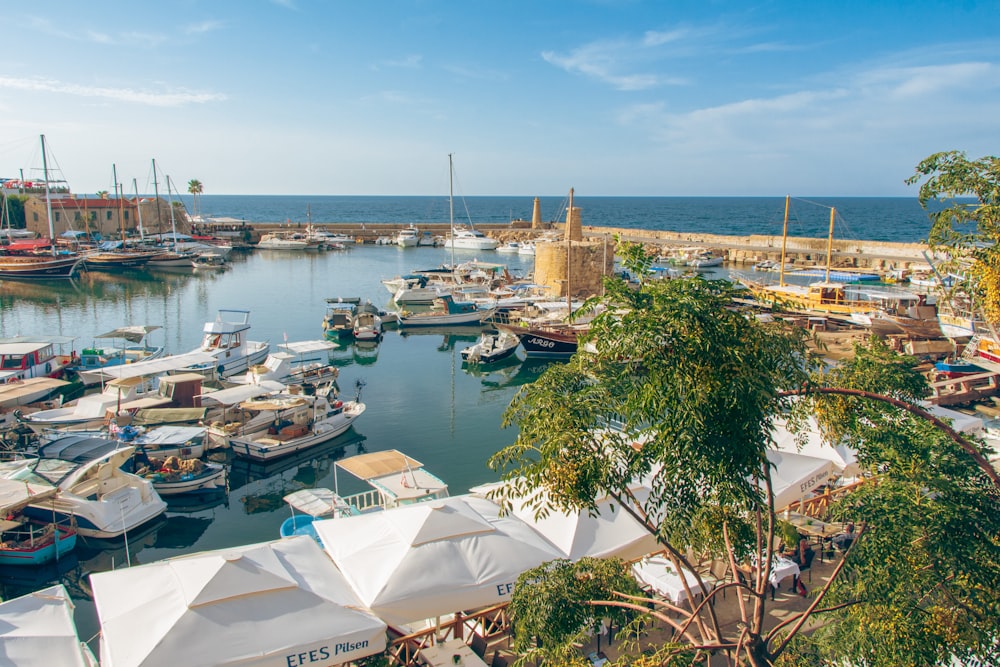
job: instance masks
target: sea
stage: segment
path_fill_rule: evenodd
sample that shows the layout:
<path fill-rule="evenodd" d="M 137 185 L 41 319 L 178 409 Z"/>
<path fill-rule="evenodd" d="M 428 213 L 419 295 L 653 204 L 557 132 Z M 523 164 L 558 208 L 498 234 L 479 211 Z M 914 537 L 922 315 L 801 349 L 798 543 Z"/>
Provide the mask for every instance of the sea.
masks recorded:
<path fill-rule="evenodd" d="M 365 488 L 342 473 L 335 476 L 334 462 L 360 452 L 398 448 L 447 482 L 453 495 L 498 478 L 486 463 L 492 454 L 516 439 L 516 426 L 504 426 L 504 412 L 519 389 L 534 380 L 551 362 L 515 358 L 485 369 L 463 367 L 459 351 L 478 340 L 478 328 L 389 331 L 375 349 L 341 343 L 329 356 L 339 368 L 341 398 L 360 398 L 368 408 L 350 431 L 328 445 L 264 465 L 231 459 L 227 492 L 193 499 L 172 499 L 166 516 L 120 541 L 82 540 L 75 553 L 54 566 L 37 569 L 0 567 L 0 596 L 8 600 L 58 581 L 67 585 L 76 603 L 76 619 L 82 638 L 91 639 L 99 631 L 88 580 L 88 574 L 195 552 L 276 539 L 282 521 L 291 514 L 282 496 L 301 488 L 326 487 L 354 493 Z M 391 309 L 390 295 L 380 281 L 411 271 L 474 258 L 505 262 L 514 275 L 529 276 L 533 257 L 424 247 L 358 245 L 339 251 L 299 253 L 275 251 L 234 252 L 226 270 L 136 271 L 117 273 L 86 272 L 71 280 L 26 282 L 0 281 L 0 337 L 53 335 L 74 336 L 71 348 L 98 347 L 108 342 L 95 336 L 125 325 L 157 325 L 148 340 L 173 354 L 198 347 L 205 323 L 214 320 L 221 308 L 250 311 L 250 340 L 269 341 L 271 345 L 322 338 L 321 323 L 330 299 L 357 297 Z M 586 225 L 710 232 L 724 234 L 781 233 L 785 198 L 580 198 L 574 198 Z M 363 224 L 447 222 L 448 198 L 419 197 L 243 196 L 205 195 L 199 199 L 199 213 L 262 222 L 359 222 Z M 902 198 L 792 200 L 790 234 L 823 237 L 828 232 L 830 207 L 836 207 L 844 231 L 861 240 L 917 241 L 926 237 L 929 221 L 915 200 Z M 494 222 L 531 217 L 533 197 L 476 197 L 456 202 L 455 220 Z M 564 219 L 559 198 L 541 197 L 542 219 Z"/>

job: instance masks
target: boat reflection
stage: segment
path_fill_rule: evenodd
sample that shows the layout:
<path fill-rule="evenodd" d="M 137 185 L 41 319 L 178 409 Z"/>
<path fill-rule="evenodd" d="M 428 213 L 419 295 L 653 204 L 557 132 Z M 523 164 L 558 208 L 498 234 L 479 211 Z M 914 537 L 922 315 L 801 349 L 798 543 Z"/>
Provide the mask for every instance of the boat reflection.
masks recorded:
<path fill-rule="evenodd" d="M 355 447 L 359 453 L 363 451 L 364 436 L 357 433 L 353 427 L 342 435 L 329 442 L 272 462 L 264 463 L 237 458 L 232 461 L 229 478 L 232 491 L 243 489 L 239 498 L 247 515 L 272 511 L 284 505 L 282 498 L 288 493 L 304 488 L 314 488 L 321 479 L 330 473 L 335 461 L 345 456 L 347 448 Z"/>
<path fill-rule="evenodd" d="M 510 366 L 503 366 L 502 363 L 494 364 L 487 368 L 478 370 L 470 368 L 464 369 L 471 375 L 480 376 L 484 391 L 494 391 L 513 387 L 517 387 L 534 382 L 549 366 L 563 362 L 558 360 L 526 358 L 522 361 L 513 361 Z"/>
<path fill-rule="evenodd" d="M 415 336 L 437 335 L 442 337 L 442 341 L 437 347 L 438 351 L 453 351 L 458 343 L 473 343 L 479 339 L 483 327 L 466 327 L 424 327 L 405 329 L 400 329 L 397 334 L 404 339 Z"/>

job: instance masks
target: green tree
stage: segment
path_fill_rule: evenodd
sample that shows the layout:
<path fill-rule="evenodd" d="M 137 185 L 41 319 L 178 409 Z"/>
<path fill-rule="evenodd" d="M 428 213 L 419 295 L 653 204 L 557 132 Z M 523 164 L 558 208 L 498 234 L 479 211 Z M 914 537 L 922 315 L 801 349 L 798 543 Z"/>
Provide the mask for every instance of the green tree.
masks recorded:
<path fill-rule="evenodd" d="M 723 633 L 711 603 L 667 608 L 682 618 L 672 621 L 679 638 L 677 646 L 661 647 L 660 659 L 724 652 L 732 663 L 767 665 L 823 648 L 797 640 L 812 617 L 836 617 L 869 601 L 847 588 L 831 593 L 871 528 L 864 523 L 851 551 L 835 570 L 829 584 L 814 591 L 811 607 L 774 628 L 766 627 L 767 582 L 777 527 L 766 451 L 774 418 L 790 410 L 817 409 L 832 433 L 846 402 L 864 402 L 867 420 L 848 421 L 840 432 L 854 435 L 863 460 L 877 470 L 892 452 L 866 444 L 889 418 L 922 424 L 915 402 L 924 394 L 926 383 L 889 359 L 880 347 L 859 348 L 859 365 L 866 373 L 853 376 L 821 375 L 810 359 L 804 330 L 759 321 L 730 309 L 732 285 L 695 279 L 644 282 L 636 292 L 617 279 L 607 280 L 605 294 L 586 305 L 596 314 L 583 352 L 564 365 L 550 367 L 536 382 L 520 390 L 505 415 L 505 423 L 519 425 L 519 438 L 489 461 L 508 481 L 496 494 L 501 503 L 511 496 L 525 497 L 540 515 L 552 509 L 595 511 L 597 498 L 610 496 L 657 537 L 677 568 L 695 569 L 685 556 L 688 546 L 697 554 L 724 558 L 734 571 L 738 563 L 764 563 L 744 581 L 728 585 L 740 588 L 748 597 L 738 596 L 741 620 L 738 632 Z M 975 444 L 957 440 L 945 424 L 933 432 L 962 462 L 962 475 L 970 475 L 995 498 L 996 491 L 973 455 Z M 540 651 L 557 655 L 558 638 L 570 642 L 579 628 L 553 617 L 542 627 L 525 628 L 525 633 L 546 635 Z M 934 634 L 917 649 L 896 655 L 905 664 L 932 651 L 961 653 L 970 635 L 946 645 Z M 870 517 L 883 530 L 918 531 L 919 511 L 899 512 L 889 523 L 883 515 Z M 534 581 L 515 588 L 515 600 L 522 596 L 545 610 L 559 607 L 536 596 L 536 585 L 545 582 L 545 572 L 536 572 Z M 874 590 L 879 584 L 874 554 L 849 575 Z M 634 600 L 624 591 L 605 591 L 605 604 L 646 612 L 646 602 Z M 898 430 L 899 447 L 922 452 L 924 430 Z M 634 479 L 645 479 L 651 491 L 646 499 L 630 491 Z M 957 517 L 968 496 L 954 495 L 949 501 Z M 619 254 L 641 260 L 633 247 L 624 247 Z M 967 530 L 959 534 L 962 540 L 984 533 Z M 622 429 L 602 429 L 614 418 Z M 577 576 L 588 576 L 584 565 L 576 564 Z M 873 539 L 875 554 L 886 545 Z"/>
<path fill-rule="evenodd" d="M 3 226 L 9 226 L 12 228 L 22 229 L 26 227 L 26 221 L 24 205 L 27 200 L 27 196 L 21 195 L 4 195 L 3 208 Z"/>
<path fill-rule="evenodd" d="M 1000 323 L 1000 157 L 986 156 L 977 160 L 969 160 L 962 151 L 937 152 L 919 163 L 914 174 L 906 182 L 911 185 L 920 183 L 918 199 L 929 215 L 932 223 L 929 239 L 931 248 L 949 253 L 951 260 L 948 266 L 968 275 L 969 279 L 958 286 L 960 290 L 969 294 L 992 324 Z"/>
<path fill-rule="evenodd" d="M 198 205 L 199 196 L 203 193 L 203 185 L 201 181 L 197 179 L 193 179 L 188 182 L 188 192 L 193 196 L 193 201 L 194 215 L 197 216 L 199 208 Z"/>

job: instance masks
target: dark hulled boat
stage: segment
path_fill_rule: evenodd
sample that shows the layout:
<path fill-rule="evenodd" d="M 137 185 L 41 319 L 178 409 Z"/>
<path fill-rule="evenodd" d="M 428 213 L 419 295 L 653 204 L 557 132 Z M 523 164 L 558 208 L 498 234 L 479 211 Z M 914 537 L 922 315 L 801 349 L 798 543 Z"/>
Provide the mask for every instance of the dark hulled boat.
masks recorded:
<path fill-rule="evenodd" d="M 526 357 L 566 359 L 572 356 L 578 350 L 578 336 L 581 331 L 579 328 L 570 326 L 545 326 L 523 327 L 504 325 L 496 325 L 500 329 L 516 335 L 525 351 Z"/>

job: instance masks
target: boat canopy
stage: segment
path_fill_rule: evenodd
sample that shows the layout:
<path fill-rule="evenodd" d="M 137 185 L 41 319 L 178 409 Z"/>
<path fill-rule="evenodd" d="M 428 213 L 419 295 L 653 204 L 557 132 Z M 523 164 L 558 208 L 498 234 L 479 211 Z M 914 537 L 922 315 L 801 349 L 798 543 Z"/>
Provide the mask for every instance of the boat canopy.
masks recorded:
<path fill-rule="evenodd" d="M 447 492 L 447 484 L 437 477 L 423 468 L 421 463 L 395 450 L 387 451 L 366 453 L 337 462 L 336 466 L 367 483 L 387 497 L 401 503 L 443 495 Z"/>
<path fill-rule="evenodd" d="M 320 488 L 304 489 L 285 495 L 282 499 L 293 508 L 299 511 L 314 517 L 321 517 L 338 513 L 350 514 L 351 508 L 343 498 L 329 489 Z"/>
<path fill-rule="evenodd" d="M 204 401 L 211 401 L 226 406 L 231 406 L 256 397 L 283 390 L 286 386 L 281 383 L 269 380 L 263 380 L 258 383 L 243 385 L 205 393 L 198 395 Z"/>
<path fill-rule="evenodd" d="M 97 335 L 95 338 L 121 338 L 133 343 L 140 343 L 149 332 L 162 328 L 158 325 L 133 325 L 118 328 L 109 332 Z"/>
<path fill-rule="evenodd" d="M 308 341 L 301 341 L 281 344 L 279 347 L 295 354 L 303 354 L 334 349 L 338 347 L 331 342 L 322 340 L 310 340 Z"/>
<path fill-rule="evenodd" d="M 157 375 L 199 364 L 215 362 L 215 357 L 211 354 L 200 352 L 187 353 L 169 356 L 99 369 L 100 374 L 114 378 L 125 378 L 149 375 Z"/>

